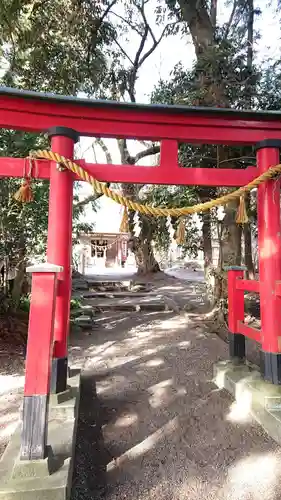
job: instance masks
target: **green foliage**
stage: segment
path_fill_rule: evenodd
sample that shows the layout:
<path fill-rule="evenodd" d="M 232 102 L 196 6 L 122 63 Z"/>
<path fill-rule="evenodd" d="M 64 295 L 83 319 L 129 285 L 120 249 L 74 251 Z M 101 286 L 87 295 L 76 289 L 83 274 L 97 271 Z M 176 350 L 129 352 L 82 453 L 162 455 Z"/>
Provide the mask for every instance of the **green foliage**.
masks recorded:
<path fill-rule="evenodd" d="M 0 189 L 0 257 L 3 259 L 8 259 L 12 266 L 17 265 L 23 253 L 25 259 L 43 256 L 46 250 L 46 245 L 48 221 L 49 187 L 49 181 L 34 180 L 32 183 L 32 189 L 34 196 L 34 201 L 31 203 L 22 204 L 15 201 L 13 197 L 15 193 L 22 183 L 20 179 L 6 178 L 1 180 Z M 29 151 L 47 147 L 48 143 L 46 137 L 33 134 L 29 134 L 3 130 L 0 134 L 1 147 L 0 152 L 0 156 L 13 156 L 24 157 L 28 155 Z M 81 230 L 87 231 L 92 229 L 92 224 L 80 223 L 79 219 L 85 207 L 80 205 L 79 208 L 75 209 L 73 215 L 74 234 Z M 75 185 L 75 191 L 74 202 L 77 202 L 79 186 Z"/>
<path fill-rule="evenodd" d="M 113 28 L 105 19 L 102 23 L 101 16 L 109 4 L 105 1 L 94 2 L 70 0 L 24 1 L 26 2 L 3 0 L 0 6 L 0 26 L 1 30 L 0 41 L 3 58 L 9 66 L 5 78 L 6 85 L 29 88 L 34 90 L 47 91 L 75 95 L 79 91 L 93 94 L 102 82 L 107 69 L 106 62 L 108 47 L 113 35 Z"/>
<path fill-rule="evenodd" d="M 0 4 L 0 55 L 1 65 L 4 70 L 0 84 L 26 89 L 76 95 L 79 91 L 93 94 L 100 89 L 108 69 L 107 60 L 112 39 L 116 35 L 113 26 L 106 19 L 107 10 L 113 3 L 106 0 L 97 2 L 79 1 L 74 0 L 36 1 L 27 0 L 26 2 L 4 0 Z M 0 189 L 0 260 L 5 262 L 6 271 L 10 268 L 19 270 L 29 259 L 42 258 L 46 250 L 48 210 L 49 182 L 33 180 L 32 187 L 35 202 L 21 205 L 14 200 L 13 196 L 20 186 L 21 179 L 6 178 L 1 180 Z M 48 147 L 47 137 L 18 131 L 0 130 L 0 156 L 26 157 L 30 150 Z M 78 203 L 79 184 L 75 184 L 73 223 L 74 237 L 80 231 L 92 230 L 93 225 L 89 223 L 81 223 L 79 219 L 86 205 Z"/>
<path fill-rule="evenodd" d="M 30 309 L 30 295 L 26 295 L 28 296 L 22 296 L 20 300 L 19 309 L 23 311 L 28 313 Z"/>
<path fill-rule="evenodd" d="M 192 205 L 198 202 L 198 198 L 195 189 L 193 188 L 182 186 L 165 186 L 160 185 L 156 186 L 151 186 L 142 197 L 146 203 L 153 205 L 151 206 L 171 207 L 175 206 L 180 207 Z M 171 238 L 167 226 L 167 219 L 162 217 L 156 218 L 151 218 L 147 217 L 147 218 L 152 229 L 152 237 L 155 242 L 156 249 L 167 251 L 171 242 Z M 184 253 L 188 253 L 192 256 L 196 257 L 201 247 L 201 242 L 199 232 L 192 219 L 192 217 L 186 217 L 186 241 L 183 247 Z M 175 232 L 179 222 L 179 218 L 170 218 Z"/>
<path fill-rule="evenodd" d="M 78 299 L 71 299 L 70 306 L 71 310 L 81 309 L 79 308 L 81 308 L 81 304 L 82 304 L 80 300 Z"/>
<path fill-rule="evenodd" d="M 34 195 L 34 202 L 30 204 L 20 204 L 15 201 L 13 196 L 22 183 L 20 179 L 6 178 L 1 180 L 0 189 L 0 257 L 9 261 L 13 266 L 18 264 L 20 258 L 29 258 L 31 255 L 42 254 L 45 244 L 48 215 L 48 198 L 49 186 L 47 182 L 43 181 L 34 181 L 32 187 Z M 0 156 L 14 156 L 25 157 L 31 149 L 41 148 L 46 146 L 46 138 L 32 134 L 26 134 L 16 131 L 1 130 L 0 135 Z"/>

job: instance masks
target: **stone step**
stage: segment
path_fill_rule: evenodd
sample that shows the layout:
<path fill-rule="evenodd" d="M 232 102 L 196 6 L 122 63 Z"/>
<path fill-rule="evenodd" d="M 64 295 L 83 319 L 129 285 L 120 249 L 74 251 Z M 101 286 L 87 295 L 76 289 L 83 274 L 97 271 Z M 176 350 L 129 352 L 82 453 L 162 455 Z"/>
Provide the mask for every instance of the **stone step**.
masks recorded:
<path fill-rule="evenodd" d="M 172 310 L 178 312 L 178 308 L 176 304 L 170 299 L 159 296 L 152 298 L 151 297 L 130 299 L 116 300 L 117 299 L 100 300 L 97 298 L 87 300 L 87 303 L 92 305 L 93 309 L 97 311 L 111 310 L 128 311 L 148 311 L 165 311 Z"/>
<path fill-rule="evenodd" d="M 91 315 L 87 316 L 86 315 L 84 316 L 80 316 L 74 319 L 74 322 L 78 324 L 92 324 L 93 320 L 92 321 L 92 317 Z"/>
<path fill-rule="evenodd" d="M 121 291 L 111 291 L 113 292 L 105 291 L 88 291 L 80 294 L 81 297 L 86 299 L 91 298 L 98 298 L 100 297 L 113 299 L 114 298 L 124 298 L 128 297 L 133 299 L 138 297 L 142 298 L 147 297 L 162 297 L 162 295 L 161 295 L 156 292 L 143 292 Z"/>
<path fill-rule="evenodd" d="M 130 284 L 132 280 L 130 279 L 119 279 L 117 278 L 115 279 L 109 276 L 97 276 L 93 278 L 91 278 L 87 277 L 86 281 L 91 287 L 91 285 L 104 284 L 114 286 L 121 286 L 128 287 Z"/>
<path fill-rule="evenodd" d="M 75 318 L 80 317 L 88 316 L 92 317 L 94 315 L 94 311 L 91 305 L 87 306 L 87 305 L 80 308 L 74 309 L 71 312 L 71 317 L 75 319 Z"/>

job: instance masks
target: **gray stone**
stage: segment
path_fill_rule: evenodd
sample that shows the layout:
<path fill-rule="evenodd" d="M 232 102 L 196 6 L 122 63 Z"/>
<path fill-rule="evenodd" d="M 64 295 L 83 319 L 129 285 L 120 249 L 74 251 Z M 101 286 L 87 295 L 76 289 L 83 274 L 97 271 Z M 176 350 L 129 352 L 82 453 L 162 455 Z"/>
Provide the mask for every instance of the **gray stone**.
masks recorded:
<path fill-rule="evenodd" d="M 236 401 L 242 400 L 247 402 L 248 407 L 251 414 L 254 418 L 273 439 L 280 445 L 281 443 L 281 387 L 268 383 L 263 380 L 259 371 L 254 365 L 248 365 L 244 364 L 238 365 L 230 361 L 223 361 L 214 365 L 214 381 L 219 388 L 224 388 L 234 397 Z"/>
<path fill-rule="evenodd" d="M 87 309 L 81 308 L 72 311 L 71 313 L 71 317 L 74 321 L 78 318 L 90 317 L 91 320 L 95 312 L 91 306 Z"/>
<path fill-rule="evenodd" d="M 68 390 L 61 395 L 52 395 L 57 397 L 56 399 L 51 397 L 48 424 L 48 451 L 46 460 L 30 461 L 20 461 L 19 456 L 21 436 L 21 422 L 17 427 L 0 461 L 0 500 L 66 500 L 70 497 L 77 427 L 80 395 L 80 374 L 71 371 L 68 382 Z"/>
<path fill-rule="evenodd" d="M 85 315 L 81 316 L 80 316 L 74 319 L 74 323 L 75 322 L 82 325 L 86 323 L 90 323 L 91 325 L 92 321 L 92 316 L 88 316 Z"/>
<path fill-rule="evenodd" d="M 49 419 L 58 418 L 63 418 L 70 419 L 75 418 L 76 413 L 78 410 L 80 394 L 80 373 L 76 373 L 70 371 L 67 390 L 62 393 L 54 394 L 50 394 L 49 413 Z"/>
<path fill-rule="evenodd" d="M 47 455 L 45 459 L 33 460 L 21 460 L 19 455 L 15 461 L 11 476 L 13 479 L 17 479 L 24 478 L 22 479 L 33 478 L 44 478 L 52 473 L 59 468 L 60 463 L 59 462 L 54 455 L 52 448 L 49 445 L 47 448 Z"/>

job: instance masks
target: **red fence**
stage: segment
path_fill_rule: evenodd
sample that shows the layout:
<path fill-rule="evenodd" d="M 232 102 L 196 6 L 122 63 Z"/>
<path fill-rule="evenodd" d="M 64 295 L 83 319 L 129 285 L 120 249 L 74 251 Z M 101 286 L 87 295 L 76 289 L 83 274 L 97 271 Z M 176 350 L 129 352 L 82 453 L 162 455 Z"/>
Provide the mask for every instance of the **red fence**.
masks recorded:
<path fill-rule="evenodd" d="M 230 333 L 229 339 L 230 343 L 230 353 L 231 357 L 240 358 L 245 358 L 245 337 L 253 340 L 260 344 L 262 350 L 267 351 L 268 341 L 266 333 L 263 330 L 263 312 L 261 307 L 261 329 L 253 328 L 245 323 L 244 296 L 244 291 L 249 292 L 260 293 L 260 282 L 255 280 L 248 280 L 244 279 L 244 269 L 240 267 L 232 267 L 228 269 L 228 325 Z M 273 296 L 280 298 L 281 296 L 281 281 L 276 281 L 273 292 Z M 278 328 L 276 324 L 272 324 L 277 335 Z"/>
<path fill-rule="evenodd" d="M 255 328 L 248 326 L 244 321 L 244 292 L 246 291 L 259 293 L 259 282 L 254 280 L 247 280 L 243 279 L 244 275 L 243 269 L 233 267 L 228 270 L 228 319 L 229 329 L 232 334 L 239 334 L 252 339 L 260 343 L 261 341 L 261 331 Z"/>

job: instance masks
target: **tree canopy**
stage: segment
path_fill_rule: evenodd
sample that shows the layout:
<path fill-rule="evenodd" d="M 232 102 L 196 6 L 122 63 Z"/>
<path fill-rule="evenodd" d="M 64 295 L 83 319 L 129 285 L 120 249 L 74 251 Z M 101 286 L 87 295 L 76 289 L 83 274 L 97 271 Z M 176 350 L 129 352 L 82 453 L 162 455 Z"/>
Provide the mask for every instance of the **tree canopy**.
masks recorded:
<path fill-rule="evenodd" d="M 230 107 L 237 109 L 280 109 L 280 60 L 275 58 L 261 63 L 255 54 L 260 35 L 255 23 L 264 13 L 255 6 L 253 0 L 232 0 L 224 4 L 215 0 L 122 0 L 25 0 L 2 0 L 0 7 L 0 52 L 2 72 L 1 83 L 13 87 L 73 95 L 79 94 L 133 102 L 137 100 L 137 83 L 145 63 L 158 49 L 168 35 L 172 43 L 180 38 L 186 40 L 186 54 L 175 54 L 174 68 L 168 78 L 156 80 L 151 102 L 205 106 Z M 0 255 L 19 262 L 28 257 L 44 251 L 46 238 L 48 205 L 48 183 L 37 181 L 34 185 L 36 209 L 18 206 L 10 196 L 18 188 L 19 180 L 3 179 L 0 185 L 1 242 Z M 185 250 L 195 253 L 198 248 L 204 249 L 206 269 L 212 261 L 212 238 L 219 238 L 222 258 L 221 267 L 230 260 L 239 263 L 243 257 L 241 247 L 241 235 L 244 234 L 245 259 L 249 268 L 253 266 L 248 257 L 251 246 L 251 235 L 255 227 L 255 201 L 249 198 L 247 202 L 251 212 L 251 223 L 242 230 L 235 223 L 236 204 L 227 205 L 225 218 L 218 233 L 216 212 L 201 217 L 202 226 L 201 237 L 191 218 L 186 221 L 187 234 Z M 252 148 L 233 148 L 180 144 L 179 156 L 181 164 L 186 168 L 194 166 L 219 168 L 223 166 L 242 168 L 255 162 Z M 124 194 L 155 204 L 183 206 L 216 196 L 220 191 L 203 187 L 171 187 L 155 186 L 148 189 L 128 185 L 122 187 Z M 149 260 L 149 265 L 143 267 L 146 271 L 157 267 L 153 254 L 153 240 L 158 248 L 166 248 L 168 241 L 167 221 L 156 221 L 140 216 L 141 231 L 135 242 L 135 250 L 139 257 L 139 264 Z M 46 137 L 1 130 L 1 156 L 25 156 L 30 149 L 47 146 Z M 150 142 L 142 144 L 143 148 L 139 154 L 131 153 L 129 141 L 118 140 L 121 162 L 133 165 L 142 159 L 159 153 L 159 144 Z M 78 203 L 74 212 L 76 222 L 87 203 L 94 203 L 95 196 Z M 99 138 L 99 143 L 109 159 L 110 154 L 105 143 Z M 186 68 L 191 52 L 193 56 L 193 65 Z M 172 220 L 175 230 L 179 221 Z M 224 16 L 219 12 L 224 6 Z"/>

